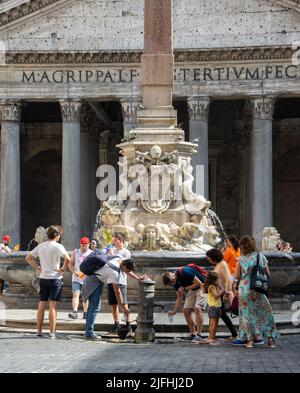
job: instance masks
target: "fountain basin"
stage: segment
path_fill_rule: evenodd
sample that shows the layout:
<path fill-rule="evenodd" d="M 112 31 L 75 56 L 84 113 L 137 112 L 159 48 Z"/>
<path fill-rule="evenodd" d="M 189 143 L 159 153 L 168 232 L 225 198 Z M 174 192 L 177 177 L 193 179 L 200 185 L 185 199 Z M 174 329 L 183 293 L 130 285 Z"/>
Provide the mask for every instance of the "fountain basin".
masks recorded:
<path fill-rule="evenodd" d="M 164 251 L 162 252 L 133 252 L 132 255 L 135 259 L 137 263 L 136 273 L 139 274 L 145 273 L 156 282 L 156 290 L 155 297 L 156 311 L 168 310 L 174 302 L 176 296 L 175 291 L 163 285 L 161 277 L 166 270 L 172 271 L 181 266 L 191 263 L 195 263 L 211 269 L 212 267 L 206 260 L 205 256 L 195 252 L 180 252 Z M 32 280 L 36 278 L 36 273 L 25 261 L 26 252 L 11 253 L 13 254 L 0 255 L 0 277 L 9 283 L 9 289 L 4 298 L 5 303 L 7 308 L 34 308 L 37 306 L 38 296 L 32 285 Z M 300 253 L 264 253 L 268 260 L 271 271 L 271 285 L 270 297 L 272 302 L 277 309 L 290 308 L 291 302 L 300 297 Z M 71 272 L 67 271 L 64 275 L 64 287 L 62 301 L 60 308 L 65 309 L 71 309 Z M 138 293 L 138 283 L 134 280 L 128 280 L 128 295 L 129 303 L 133 306 L 137 305 Z M 110 310 L 108 307 L 105 294 L 103 296 L 102 311 L 106 312 Z"/>

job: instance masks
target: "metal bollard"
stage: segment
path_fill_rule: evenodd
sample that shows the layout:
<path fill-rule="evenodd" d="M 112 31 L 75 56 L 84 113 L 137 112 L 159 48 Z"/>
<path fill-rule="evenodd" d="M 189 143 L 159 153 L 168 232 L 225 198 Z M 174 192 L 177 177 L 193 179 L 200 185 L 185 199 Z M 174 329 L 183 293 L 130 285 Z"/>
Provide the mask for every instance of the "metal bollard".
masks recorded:
<path fill-rule="evenodd" d="M 155 331 L 153 326 L 154 322 L 153 314 L 154 312 L 154 302 L 155 286 L 155 282 L 150 279 L 139 282 L 139 294 L 138 313 L 137 328 L 135 332 L 134 339 L 135 343 L 140 343 L 155 342 Z"/>

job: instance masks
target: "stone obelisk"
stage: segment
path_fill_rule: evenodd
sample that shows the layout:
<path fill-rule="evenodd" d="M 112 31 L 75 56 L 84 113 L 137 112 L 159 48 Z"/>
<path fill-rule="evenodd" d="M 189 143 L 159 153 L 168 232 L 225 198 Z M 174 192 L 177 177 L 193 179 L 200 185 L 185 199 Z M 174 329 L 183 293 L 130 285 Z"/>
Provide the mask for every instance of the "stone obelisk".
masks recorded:
<path fill-rule="evenodd" d="M 151 127 L 172 126 L 177 125 L 177 114 L 172 105 L 172 98 L 174 79 L 173 31 L 172 14 L 172 0 L 145 0 L 145 21 L 144 44 L 144 54 L 142 55 L 141 76 L 141 80 L 144 110 L 138 113 L 140 127 Z"/>
<path fill-rule="evenodd" d="M 117 195 L 111 197 L 103 203 L 103 208 L 98 215 L 100 224 L 95 236 L 101 244 L 105 241 L 105 231 L 123 233 L 131 250 L 153 251 L 168 250 L 196 251 L 205 252 L 218 242 L 218 234 L 215 229 L 207 220 L 207 211 L 211 203 L 200 195 L 193 193 L 193 182 L 191 158 L 198 145 L 185 141 L 185 133 L 177 124 L 177 113 L 172 104 L 174 78 L 173 31 L 172 20 L 172 0 L 145 0 L 145 23 L 144 52 L 142 56 L 141 79 L 143 102 L 143 109 L 138 111 L 138 127 L 130 131 L 128 139 L 119 146 L 123 159 L 119 161 L 122 187 Z"/>

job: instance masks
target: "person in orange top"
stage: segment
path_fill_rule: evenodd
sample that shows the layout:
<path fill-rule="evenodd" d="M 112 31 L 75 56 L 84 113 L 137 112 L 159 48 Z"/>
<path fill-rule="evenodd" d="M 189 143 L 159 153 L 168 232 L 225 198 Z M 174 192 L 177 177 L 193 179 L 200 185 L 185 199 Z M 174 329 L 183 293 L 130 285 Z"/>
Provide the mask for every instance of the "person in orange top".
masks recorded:
<path fill-rule="evenodd" d="M 225 251 L 224 255 L 223 253 L 223 258 L 227 263 L 229 267 L 230 271 L 230 272 L 233 276 L 235 273 L 237 260 L 240 255 L 240 251 L 238 239 L 237 240 L 236 236 L 231 235 L 230 237 L 229 235 L 227 242 L 229 246 Z"/>

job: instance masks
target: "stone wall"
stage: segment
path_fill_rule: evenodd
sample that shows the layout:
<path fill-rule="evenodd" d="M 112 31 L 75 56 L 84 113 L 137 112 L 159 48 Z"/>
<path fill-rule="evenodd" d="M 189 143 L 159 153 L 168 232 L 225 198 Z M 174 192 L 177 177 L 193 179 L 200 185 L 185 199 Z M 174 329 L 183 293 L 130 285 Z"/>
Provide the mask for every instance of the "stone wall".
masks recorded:
<path fill-rule="evenodd" d="M 63 50 L 116 50 L 143 49 L 143 0 L 73 0 L 59 3 L 47 11 L 47 7 L 41 9 L 40 14 L 15 21 L 14 24 L 2 27 L 2 38 L 6 41 L 8 50 Z M 277 45 L 288 45 L 299 39 L 300 25 L 300 14 L 296 11 L 279 5 L 269 0 L 221 0 L 217 1 L 205 0 L 174 0 L 174 48 L 211 48 Z"/>
<path fill-rule="evenodd" d="M 245 229 L 243 221 L 240 215 L 240 210 L 246 210 L 245 198 L 243 194 L 244 190 L 241 183 L 241 172 L 244 168 L 241 167 L 239 160 L 239 152 L 244 148 L 241 145 L 240 137 L 245 131 L 244 118 L 243 120 L 245 102 L 242 100 L 234 100 L 230 101 L 216 101 L 212 103 L 210 112 L 209 131 L 210 187 L 210 198 L 212 202 L 212 206 L 219 216 L 228 234 L 233 234 L 240 236 L 245 233 Z M 249 180 L 247 172 L 243 174 Z"/>
<path fill-rule="evenodd" d="M 300 216 L 299 204 L 300 188 L 300 118 L 291 118 L 274 121 L 273 142 L 274 152 L 273 161 L 274 177 L 273 175 L 274 198 L 274 225 L 280 233 L 282 238 L 292 244 L 294 250 L 300 250 L 300 234 L 299 230 Z"/>

